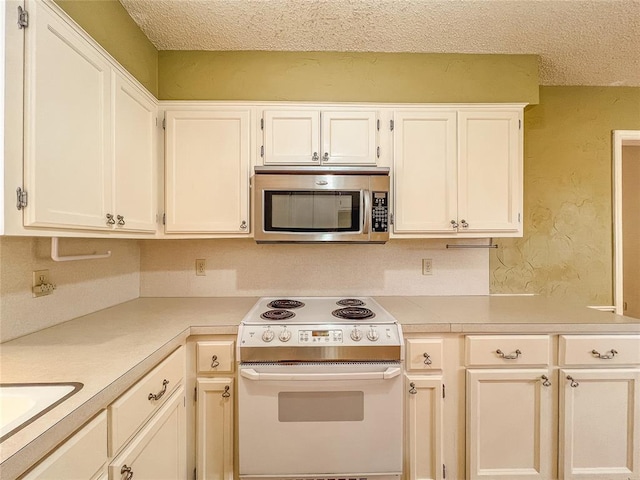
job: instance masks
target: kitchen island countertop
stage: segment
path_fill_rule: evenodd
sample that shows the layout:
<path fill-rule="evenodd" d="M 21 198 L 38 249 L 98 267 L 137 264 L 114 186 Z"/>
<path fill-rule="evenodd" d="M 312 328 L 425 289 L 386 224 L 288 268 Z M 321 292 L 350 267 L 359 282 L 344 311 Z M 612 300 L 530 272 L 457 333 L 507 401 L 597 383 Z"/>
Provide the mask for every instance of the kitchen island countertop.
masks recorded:
<path fill-rule="evenodd" d="M 240 322 L 256 301 L 256 297 L 198 298 L 140 298 L 63 323 L 0 345 L 0 383 L 53 382 L 80 382 L 85 385 L 80 391 L 0 444 L 0 474 L 3 479 L 13 479 L 116 399 L 159 362 L 192 335 L 221 334 L 235 335 Z M 401 323 L 405 333 L 640 333 L 640 319 L 616 315 L 535 296 L 488 296 L 406 297 L 374 297 L 386 309 Z"/>

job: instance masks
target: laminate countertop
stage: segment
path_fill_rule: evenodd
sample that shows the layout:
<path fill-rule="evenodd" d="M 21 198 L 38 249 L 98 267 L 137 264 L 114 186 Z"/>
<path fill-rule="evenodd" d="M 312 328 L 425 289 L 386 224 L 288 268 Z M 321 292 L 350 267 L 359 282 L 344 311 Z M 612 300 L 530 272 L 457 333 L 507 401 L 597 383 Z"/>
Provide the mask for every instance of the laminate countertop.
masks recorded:
<path fill-rule="evenodd" d="M 241 320 L 259 298 L 255 297 L 228 297 L 224 298 L 140 298 L 63 323 L 0 345 L 0 383 L 79 382 L 84 385 L 80 391 L 0 443 L 0 473 L 3 480 L 14 479 L 116 399 L 191 335 L 224 334 L 234 335 Z M 532 296 L 484 296 L 406 297 L 374 297 L 385 308 L 401 323 L 405 333 L 640 333 L 640 320 L 587 308 L 571 306 L 545 298 Z"/>

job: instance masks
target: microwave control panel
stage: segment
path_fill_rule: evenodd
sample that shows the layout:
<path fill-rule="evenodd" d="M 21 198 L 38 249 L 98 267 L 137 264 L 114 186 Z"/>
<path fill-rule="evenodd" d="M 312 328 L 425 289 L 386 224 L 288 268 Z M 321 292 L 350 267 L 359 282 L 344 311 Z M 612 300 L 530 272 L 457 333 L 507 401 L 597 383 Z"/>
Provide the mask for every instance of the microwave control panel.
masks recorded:
<path fill-rule="evenodd" d="M 389 192 L 374 192 L 372 194 L 372 211 L 371 228 L 372 232 L 388 232 L 388 220 L 389 216 L 388 207 L 388 198 Z"/>

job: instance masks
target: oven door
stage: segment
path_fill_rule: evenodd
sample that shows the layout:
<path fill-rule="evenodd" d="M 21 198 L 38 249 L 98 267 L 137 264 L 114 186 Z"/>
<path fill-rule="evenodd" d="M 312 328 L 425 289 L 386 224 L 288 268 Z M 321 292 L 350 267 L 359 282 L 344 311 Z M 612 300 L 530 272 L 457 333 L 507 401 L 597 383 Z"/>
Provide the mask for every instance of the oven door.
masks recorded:
<path fill-rule="evenodd" d="M 372 363 L 326 364 L 313 363 L 294 365 L 259 365 L 241 364 L 239 371 L 238 395 L 239 435 L 239 476 L 246 479 L 253 477 L 315 477 L 373 476 L 399 478 L 402 470 L 402 379 L 400 363 Z"/>

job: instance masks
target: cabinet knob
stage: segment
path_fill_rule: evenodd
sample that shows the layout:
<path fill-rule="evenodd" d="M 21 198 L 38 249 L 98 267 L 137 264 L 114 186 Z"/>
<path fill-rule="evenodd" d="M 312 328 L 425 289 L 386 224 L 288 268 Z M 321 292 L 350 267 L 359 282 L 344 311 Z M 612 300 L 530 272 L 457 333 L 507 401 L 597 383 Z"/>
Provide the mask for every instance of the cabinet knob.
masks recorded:
<path fill-rule="evenodd" d="M 115 224 L 115 220 L 113 214 L 107 213 L 106 216 L 106 224 L 109 225 L 113 225 Z"/>
<path fill-rule="evenodd" d="M 566 378 L 568 380 L 571 382 L 570 385 L 573 388 L 575 388 L 579 386 L 579 383 L 576 381 L 575 381 L 573 377 L 569 375 L 567 375 Z"/>
<path fill-rule="evenodd" d="M 542 384 L 543 386 L 547 387 L 551 386 L 551 383 L 547 375 L 543 375 L 541 376 Z"/>
<path fill-rule="evenodd" d="M 218 360 L 216 359 L 218 358 L 217 355 L 213 355 L 212 358 L 211 368 L 215 368 L 219 366 L 220 364 Z"/>
<path fill-rule="evenodd" d="M 223 399 L 224 398 L 226 398 L 230 397 L 230 386 L 228 385 L 226 385 L 222 394 Z"/>
<path fill-rule="evenodd" d="M 125 464 L 124 464 L 121 469 L 120 473 L 122 474 L 120 475 L 126 475 L 124 478 L 124 480 L 131 480 L 133 477 L 133 471 L 131 467 L 129 467 Z"/>
<path fill-rule="evenodd" d="M 455 220 L 451 220 L 451 224 L 453 229 L 457 229 L 459 225 Z"/>
<path fill-rule="evenodd" d="M 317 162 L 319 161 L 319 156 L 317 152 L 314 152 L 312 157 L 312 161 Z"/>
<path fill-rule="evenodd" d="M 462 228 L 466 228 L 465 229 L 469 227 L 469 224 L 465 221 L 467 220 L 462 219 L 461 222 L 461 224 Z"/>
<path fill-rule="evenodd" d="M 323 156 L 323 161 L 325 162 L 329 161 L 329 156 L 328 152 L 325 152 Z"/>
<path fill-rule="evenodd" d="M 124 216 L 120 215 L 117 215 L 117 225 L 122 226 L 126 225 L 125 224 Z"/>
<path fill-rule="evenodd" d="M 247 222 L 243 220 L 240 225 L 240 229 L 242 230 L 246 230 L 247 228 Z"/>
<path fill-rule="evenodd" d="M 412 382 L 408 385 L 410 386 L 409 393 L 412 394 L 417 394 L 417 391 L 415 387 L 415 383 L 413 382 Z"/>
<path fill-rule="evenodd" d="M 431 358 L 429 354 L 425 352 L 426 353 L 423 353 L 424 360 L 424 364 L 427 365 L 431 365 L 432 363 L 432 362 Z"/>

